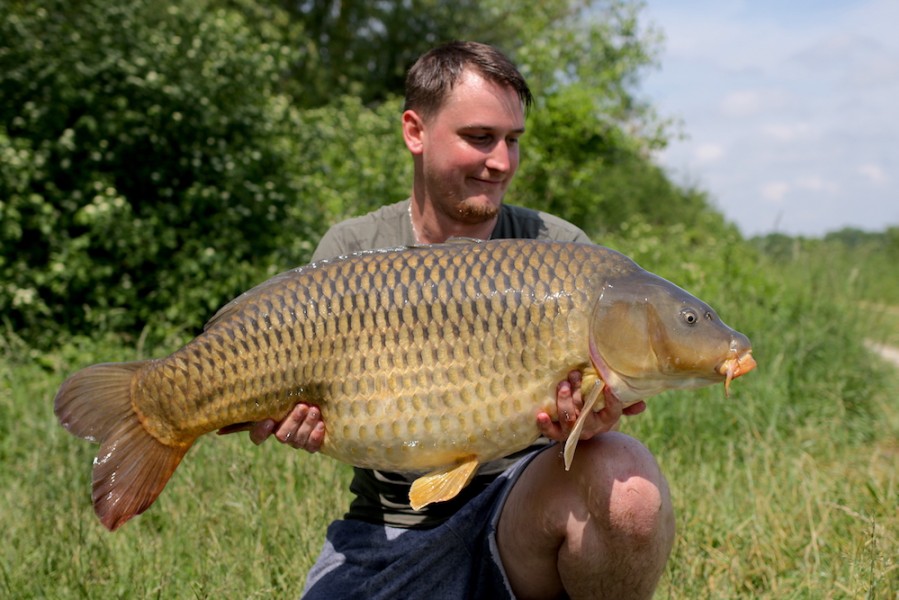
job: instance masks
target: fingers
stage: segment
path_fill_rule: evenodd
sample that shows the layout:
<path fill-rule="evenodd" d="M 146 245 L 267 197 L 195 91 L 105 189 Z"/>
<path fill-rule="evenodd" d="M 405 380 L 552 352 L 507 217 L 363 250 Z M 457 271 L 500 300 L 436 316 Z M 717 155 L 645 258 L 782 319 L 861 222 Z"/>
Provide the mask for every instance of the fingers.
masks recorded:
<path fill-rule="evenodd" d="M 325 427 L 320 411 L 317 407 L 299 403 L 280 423 L 270 419 L 256 423 L 250 432 L 250 439 L 257 445 L 272 435 L 279 441 L 297 449 L 303 449 L 309 452 L 316 452 L 320 449 L 324 439 Z"/>
<path fill-rule="evenodd" d="M 557 441 L 564 441 L 567 437 L 558 422 L 552 420 L 552 418 L 547 412 L 540 412 L 537 416 L 537 423 L 538 429 L 541 435 L 549 439 Z"/>
<path fill-rule="evenodd" d="M 324 432 L 324 424 L 321 420 L 321 415 L 318 407 L 302 404 L 298 404 L 279 425 L 274 432 L 276 439 L 294 448 L 315 452 L 320 448 Z"/>
<path fill-rule="evenodd" d="M 557 385 L 557 406 L 559 418 L 559 423 L 564 435 L 567 436 L 575 424 L 583 406 L 582 383 L 582 376 L 580 371 L 573 371 L 568 374 L 568 378 Z"/>
<path fill-rule="evenodd" d="M 573 371 L 568 374 L 568 378 L 557 385 L 556 393 L 557 421 L 553 421 L 549 414 L 542 412 L 538 414 L 537 423 L 540 433 L 547 438 L 559 441 L 565 441 L 575 424 L 583 406 L 583 398 L 581 390 L 582 376 L 579 371 Z"/>
<path fill-rule="evenodd" d="M 599 411 L 593 411 L 587 416 L 579 436 L 579 440 L 584 440 L 589 439 L 599 434 L 613 430 L 617 425 L 622 414 L 622 410 L 620 402 L 612 396 L 608 396 L 604 398 L 605 406 Z"/>
<path fill-rule="evenodd" d="M 603 409 L 593 415 L 597 417 L 593 424 L 595 429 L 594 435 L 615 429 L 623 413 L 623 407 L 620 401 L 612 394 L 607 394 L 604 399 L 605 401 Z M 582 439 L 585 439 L 582 435 Z"/>
<path fill-rule="evenodd" d="M 542 412 L 537 415 L 538 429 L 543 436 L 558 441 L 566 440 L 580 415 L 584 405 L 584 392 L 582 388 L 582 374 L 578 371 L 571 371 L 567 378 L 558 384 L 556 392 L 557 420 L 553 421 L 549 414 Z M 587 416 L 579 438 L 583 440 L 616 428 L 623 415 L 635 415 L 641 413 L 647 407 L 642 401 L 623 409 L 621 402 L 612 394 L 605 394 L 603 399 L 604 405 L 602 409 Z"/>
<path fill-rule="evenodd" d="M 633 416 L 642 413 L 646 408 L 646 404 L 644 401 L 640 401 L 623 409 L 623 414 L 629 416 Z"/>

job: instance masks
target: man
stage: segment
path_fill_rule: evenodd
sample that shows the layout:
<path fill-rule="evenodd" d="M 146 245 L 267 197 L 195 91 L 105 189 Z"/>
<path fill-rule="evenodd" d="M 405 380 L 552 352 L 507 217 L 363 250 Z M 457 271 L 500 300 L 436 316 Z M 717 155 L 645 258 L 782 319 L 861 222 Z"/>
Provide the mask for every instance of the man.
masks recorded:
<path fill-rule="evenodd" d="M 663 570 L 673 542 L 673 514 L 667 484 L 653 457 L 637 440 L 611 430 L 624 412 L 633 415 L 645 409 L 643 402 L 624 410 L 613 398 L 602 411 L 589 416 L 570 471 L 565 471 L 558 449 L 542 444 L 512 457 L 482 466 L 474 480 L 456 499 L 414 511 L 408 505 L 409 477 L 356 468 L 351 490 L 357 495 L 345 518 L 330 525 L 324 550 L 306 580 L 307 598 L 504 598 L 650 598 Z M 519 163 L 518 141 L 525 129 L 524 113 L 532 97 L 519 71 L 494 47 L 457 41 L 424 54 L 408 73 L 402 127 L 405 142 L 415 164 L 411 198 L 332 227 L 319 243 L 314 260 L 369 249 L 417 243 L 440 243 L 454 236 L 481 238 L 517 237 L 589 242 L 586 235 L 571 224 L 546 214 L 501 203 Z M 259 422 L 250 435 L 257 444 L 272 434 L 282 442 L 314 452 L 321 446 L 327 429 L 317 408 L 300 404 L 282 423 Z M 542 412 L 534 418 L 544 438 L 564 442 L 582 407 L 580 373 L 574 372 L 557 387 L 558 423 Z"/>

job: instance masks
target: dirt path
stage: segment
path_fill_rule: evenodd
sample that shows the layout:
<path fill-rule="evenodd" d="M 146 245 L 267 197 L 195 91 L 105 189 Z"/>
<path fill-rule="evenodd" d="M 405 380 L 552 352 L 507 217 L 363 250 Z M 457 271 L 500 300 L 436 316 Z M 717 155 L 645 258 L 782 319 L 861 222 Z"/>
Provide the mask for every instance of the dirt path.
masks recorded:
<path fill-rule="evenodd" d="M 899 347 L 877 342 L 867 338 L 864 343 L 867 348 L 878 355 L 886 361 L 898 367 L 899 367 Z M 866 308 L 876 313 L 880 313 L 891 316 L 888 325 L 894 328 L 899 322 L 893 322 L 894 318 L 899 316 L 899 306 L 895 305 L 867 302 L 860 302 L 862 307 Z"/>
<path fill-rule="evenodd" d="M 899 367 L 899 348 L 866 340 L 865 346 L 876 353 L 889 362 Z"/>

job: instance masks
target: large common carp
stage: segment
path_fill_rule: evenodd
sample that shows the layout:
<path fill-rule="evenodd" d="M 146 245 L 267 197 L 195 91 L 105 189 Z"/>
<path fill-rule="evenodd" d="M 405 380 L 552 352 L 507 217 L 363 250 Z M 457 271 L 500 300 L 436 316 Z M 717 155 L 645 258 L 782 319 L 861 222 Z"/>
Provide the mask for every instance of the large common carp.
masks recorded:
<path fill-rule="evenodd" d="M 668 389 L 697 387 L 731 380 L 755 367 L 748 338 L 726 326 L 709 306 L 667 281 L 640 268 L 623 254 L 595 245 L 524 240 L 500 240 L 488 242 L 454 241 L 446 244 L 367 252 L 315 263 L 276 276 L 233 300 L 216 314 L 198 337 L 166 358 L 136 362 L 100 364 L 80 370 L 64 382 L 55 399 L 55 411 L 62 425 L 73 434 L 102 443 L 93 469 L 93 503 L 103 525 L 113 530 L 152 504 L 190 447 L 202 434 L 268 418 L 282 419 L 298 401 L 318 405 L 327 429 L 322 452 L 354 466 L 424 474 L 413 484 L 410 499 L 414 508 L 455 496 L 468 482 L 479 464 L 525 448 L 538 437 L 536 414 L 543 410 L 555 417 L 555 387 L 572 369 L 583 369 L 586 397 L 582 417 L 601 408 L 608 394 L 628 405 Z M 570 462 L 584 418 L 579 419 L 565 447 L 566 467 Z"/>

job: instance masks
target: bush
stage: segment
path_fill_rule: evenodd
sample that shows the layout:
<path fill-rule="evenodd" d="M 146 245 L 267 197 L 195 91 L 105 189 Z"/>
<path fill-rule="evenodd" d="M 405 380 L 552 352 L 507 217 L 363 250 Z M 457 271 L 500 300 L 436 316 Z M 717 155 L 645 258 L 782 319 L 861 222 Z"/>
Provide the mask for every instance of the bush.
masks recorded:
<path fill-rule="evenodd" d="M 136 335 L 150 324 L 164 336 L 183 328 L 194 332 L 223 303 L 266 277 L 307 261 L 320 234 L 332 223 L 409 195 L 412 167 L 400 136 L 401 101 L 386 87 L 365 91 L 366 80 L 321 87 L 336 74 L 313 71 L 315 80 L 292 79 L 299 65 L 315 66 L 326 48 L 302 43 L 307 22 L 326 2 L 290 10 L 249 0 L 203 0 L 185 6 L 150 0 L 64 2 L 0 0 L 6 18 L 0 25 L 0 305 L 7 326 L 37 346 L 52 345 L 60 334 L 118 331 Z M 721 224 L 700 193 L 675 187 L 647 156 L 664 142 L 663 129 L 630 91 L 636 72 L 651 61 L 652 41 L 640 35 L 634 6 L 620 1 L 590 3 L 529 0 L 532 10 L 511 15 L 504 3 L 483 3 L 484 23 L 502 23 L 486 39 L 507 47 L 524 38 L 514 54 L 538 94 L 538 106 L 530 118 L 521 171 L 508 200 L 560 214 L 600 239 L 639 213 L 649 223 Z M 377 35 L 378 64 L 394 73 L 401 54 L 392 54 L 391 44 L 406 38 Z M 437 6 L 429 24 L 438 29 L 447 18 L 448 33 L 463 22 Z M 376 7 L 371 14 L 386 27 L 399 25 Z M 364 59 L 363 45 L 343 58 Z M 354 8 L 357 17 L 368 9 Z"/>
<path fill-rule="evenodd" d="M 252 35 L 238 16 L 221 9 L 209 12 L 203 2 L 177 6 L 155 1 L 97 2 L 5 3 L 0 52 L 0 154 L 3 158 L 0 174 L 0 256 L 0 308 L 13 327 L 37 342 L 64 330 L 82 331 L 97 327 L 139 330 L 150 316 L 162 312 L 174 323 L 199 323 L 224 301 L 259 278 L 258 260 L 276 250 L 275 232 L 301 194 L 289 167 L 300 160 L 286 128 L 291 108 L 276 92 L 281 70 L 292 51 Z M 319 221 L 313 211 L 305 211 L 307 224 Z"/>

